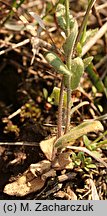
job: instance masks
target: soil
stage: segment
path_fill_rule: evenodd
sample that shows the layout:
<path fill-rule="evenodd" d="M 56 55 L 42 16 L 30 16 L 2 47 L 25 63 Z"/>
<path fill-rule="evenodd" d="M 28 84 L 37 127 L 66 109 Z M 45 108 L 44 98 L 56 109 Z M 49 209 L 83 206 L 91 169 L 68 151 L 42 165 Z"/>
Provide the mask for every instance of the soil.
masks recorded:
<path fill-rule="evenodd" d="M 47 83 L 44 79 L 40 77 L 36 78 L 29 77 L 29 84 L 27 80 L 27 74 L 25 74 L 24 82 L 23 79 L 22 74 L 18 74 L 17 69 L 12 64 L 8 63 L 8 55 L 6 60 L 5 58 L 4 66 L 0 74 L 0 143 L 8 143 L 6 144 L 0 146 L 0 199 L 15 199 L 15 197 L 4 194 L 3 191 L 4 186 L 7 184 L 10 178 L 15 179 L 15 177 L 22 173 L 28 168 L 30 164 L 35 163 L 43 159 L 44 156 L 39 147 L 39 142 L 46 138 L 52 132 L 45 126 L 43 126 L 43 122 L 45 123 L 46 118 L 51 118 L 51 111 L 45 108 L 47 102 L 44 100 L 43 96 L 38 99 L 40 92 L 42 96 L 41 88 L 46 88 Z M 29 114 L 30 110 L 26 110 L 22 119 L 20 113 L 11 119 L 11 123 L 9 120 L 10 128 L 5 129 L 8 124 L 8 121 L 3 122 L 3 119 L 7 117 L 19 108 L 24 106 L 26 103 L 32 106 L 32 104 L 36 107 L 38 112 L 36 114 L 36 108 L 34 111 L 34 117 L 33 115 L 30 117 L 25 114 Z M 33 142 L 35 146 L 26 146 L 26 142 L 31 143 Z M 12 125 L 17 125 L 17 129 L 12 131 L 11 130 Z M 15 145 L 15 142 L 23 142 L 23 145 L 19 146 Z M 47 86 L 49 87 L 51 93 L 52 85 L 52 81 L 51 86 Z M 13 161 L 16 159 L 15 163 L 11 164 L 11 161 Z M 9 144 L 10 142 L 13 143 L 11 147 Z M 33 92 L 33 97 L 31 92 L 31 91 Z M 26 197 L 29 199 L 29 196 Z M 11 52 L 9 55 L 11 56 Z M 41 108 L 44 107 L 44 109 Z"/>

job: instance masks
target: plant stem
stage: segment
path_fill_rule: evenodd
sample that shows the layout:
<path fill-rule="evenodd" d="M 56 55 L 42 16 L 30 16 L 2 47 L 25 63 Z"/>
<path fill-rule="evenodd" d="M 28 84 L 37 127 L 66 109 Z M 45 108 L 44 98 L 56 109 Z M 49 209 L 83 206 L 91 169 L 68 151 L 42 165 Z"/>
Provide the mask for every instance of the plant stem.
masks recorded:
<path fill-rule="evenodd" d="M 71 84 L 71 77 L 72 76 L 68 77 L 68 81 L 67 92 L 67 106 L 66 119 L 65 132 L 66 134 L 68 132 L 70 124 L 70 117 L 71 103 L 70 105 L 71 97 L 71 86 L 70 88 Z"/>
<path fill-rule="evenodd" d="M 59 100 L 58 113 L 58 129 L 57 138 L 59 138 L 62 134 L 62 113 L 63 103 L 64 89 L 64 78 L 62 78 L 60 92 Z"/>
<path fill-rule="evenodd" d="M 89 15 L 90 11 L 94 4 L 96 0 L 90 0 L 89 4 L 88 5 L 87 11 L 86 12 L 82 23 L 77 37 L 75 44 L 75 49 L 77 45 L 80 40 L 80 39 L 85 27 L 86 27 Z"/>
<path fill-rule="evenodd" d="M 69 12 L 69 0 L 66 0 L 65 3 L 65 7 L 66 11 L 65 9 L 66 13 L 65 16 L 66 14 L 66 36 L 68 37 L 70 33 L 70 25 Z"/>
<path fill-rule="evenodd" d="M 67 107 L 66 118 L 65 133 L 67 133 L 69 129 L 70 123 L 70 113 L 71 105 L 70 107 L 71 95 L 71 76 L 68 77 L 67 93 Z M 65 4 L 66 14 L 66 26 L 67 24 L 66 29 L 66 36 L 68 37 L 70 33 L 70 26 L 69 11 L 69 0 L 66 0 Z M 71 56 L 72 58 L 71 53 L 67 58 L 66 63 L 69 70 L 71 69 Z"/>

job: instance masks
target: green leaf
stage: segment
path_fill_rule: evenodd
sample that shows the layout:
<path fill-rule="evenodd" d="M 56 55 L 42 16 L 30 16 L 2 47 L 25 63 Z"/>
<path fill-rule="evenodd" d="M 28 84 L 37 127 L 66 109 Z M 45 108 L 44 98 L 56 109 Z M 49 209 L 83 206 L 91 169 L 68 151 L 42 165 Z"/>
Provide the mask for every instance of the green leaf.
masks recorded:
<path fill-rule="evenodd" d="M 43 88 L 43 94 L 45 99 L 49 98 L 48 97 L 48 92 L 46 88 Z"/>
<path fill-rule="evenodd" d="M 90 29 L 86 31 L 82 45 L 82 46 L 86 44 L 97 32 L 98 30 L 98 28 L 94 28 L 96 29 Z"/>
<path fill-rule="evenodd" d="M 78 42 L 76 49 L 77 56 L 81 56 L 82 52 L 82 47 L 80 42 Z"/>
<path fill-rule="evenodd" d="M 76 39 L 78 32 L 78 25 L 76 20 L 74 20 L 74 23 L 69 36 L 67 38 L 64 44 L 63 45 L 63 49 L 67 60 L 68 56 L 72 55 L 70 56 L 72 57 L 73 50 Z"/>
<path fill-rule="evenodd" d="M 101 158 L 102 156 L 102 154 L 100 152 L 96 151 L 92 151 L 92 152 L 97 158 Z"/>
<path fill-rule="evenodd" d="M 90 147 L 89 146 L 91 142 L 85 134 L 83 137 L 83 140 L 86 147 Z"/>
<path fill-rule="evenodd" d="M 82 102 L 81 102 L 77 105 L 72 108 L 70 113 L 71 115 L 81 107 L 85 105 L 88 105 L 90 103 L 88 101 L 84 101 Z"/>
<path fill-rule="evenodd" d="M 91 164 L 92 162 L 92 158 L 91 157 L 87 157 L 86 156 L 85 161 L 86 166 L 87 164 Z"/>
<path fill-rule="evenodd" d="M 78 153 L 78 157 L 83 163 L 85 160 L 84 152 L 80 152 Z"/>
<path fill-rule="evenodd" d="M 59 104 L 60 88 L 56 87 L 54 87 L 52 92 L 49 98 L 52 100 L 54 105 L 58 106 Z M 65 108 L 67 103 L 67 94 L 64 90 L 63 104 L 64 109 Z M 72 102 L 70 102 L 71 104 L 72 107 Z"/>
<path fill-rule="evenodd" d="M 84 59 L 83 58 L 84 68 L 85 70 L 87 68 L 90 63 L 91 65 L 91 63 L 93 59 L 93 57 L 91 56 L 89 57 L 88 57 Z"/>
<path fill-rule="evenodd" d="M 69 77 L 71 74 L 67 67 L 62 61 L 55 53 L 51 52 L 47 52 L 45 55 L 45 57 L 48 62 L 56 71 L 58 73 L 65 75 L 65 79 L 68 75 Z"/>
<path fill-rule="evenodd" d="M 76 166 L 80 166 L 81 162 L 81 160 L 77 158 L 74 162 Z"/>
<path fill-rule="evenodd" d="M 80 82 L 81 77 L 84 71 L 84 65 L 82 59 L 80 57 L 76 57 L 78 58 L 73 59 L 71 63 L 71 75 L 72 73 L 71 80 L 71 89 L 74 90 L 77 88 Z"/>
<path fill-rule="evenodd" d="M 100 121 L 86 121 L 88 122 L 84 122 L 70 130 L 71 131 L 66 134 L 62 136 L 58 139 L 56 140 L 55 145 L 56 148 L 62 148 L 69 145 L 73 145 L 75 143 L 76 139 L 77 139 L 90 132 L 101 131 L 104 129 L 103 126 Z"/>
<path fill-rule="evenodd" d="M 64 32 L 66 30 L 66 26 L 65 15 L 65 6 L 61 4 L 58 4 L 57 8 L 56 9 L 56 16 L 58 23 L 61 28 L 61 30 L 62 28 Z"/>
<path fill-rule="evenodd" d="M 107 99 L 107 90 L 104 85 L 104 84 L 100 78 L 99 75 L 96 70 L 93 64 L 91 62 L 90 65 L 86 68 L 86 72 L 87 72 L 89 76 L 91 81 L 92 81 L 93 84 L 96 88 L 98 92 L 103 92 L 105 95 Z"/>
<path fill-rule="evenodd" d="M 65 32 L 66 32 L 67 25 L 66 25 L 65 10 L 65 5 L 59 3 L 57 6 L 56 11 L 56 17 L 59 25 L 61 29 Z M 70 25 L 70 29 L 72 29 L 74 23 L 74 19 L 72 15 L 69 16 Z"/>
<path fill-rule="evenodd" d="M 92 169 L 96 168 L 96 165 L 94 164 L 87 164 L 86 166 L 87 168 Z"/>

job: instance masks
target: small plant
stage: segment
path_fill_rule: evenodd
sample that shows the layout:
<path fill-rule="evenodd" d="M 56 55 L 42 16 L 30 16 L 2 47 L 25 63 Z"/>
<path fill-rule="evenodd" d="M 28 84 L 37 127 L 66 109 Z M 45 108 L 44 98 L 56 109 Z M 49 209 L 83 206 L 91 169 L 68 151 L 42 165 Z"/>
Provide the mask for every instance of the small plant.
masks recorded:
<path fill-rule="evenodd" d="M 89 103 L 85 101 L 81 103 L 75 107 L 72 107 L 73 105 L 71 98 L 72 92 L 74 90 L 78 87 L 81 77 L 84 73 L 84 69 L 90 64 L 93 58 L 89 57 L 82 60 L 82 47 L 89 36 L 86 31 L 88 15 L 93 4 L 94 4 L 95 0 L 90 0 L 88 6 L 84 19 L 79 32 L 78 31 L 78 26 L 77 22 L 70 13 L 69 8 L 69 0 L 64 1 L 59 1 L 56 8 L 56 17 L 59 25 L 65 35 L 65 41 L 63 45 L 61 51 L 64 58 L 65 56 L 64 63 L 61 59 L 60 53 L 57 49 L 57 53 L 49 51 L 45 52 L 44 56 L 48 63 L 54 68 L 57 73 L 62 75 L 61 88 L 54 87 L 53 91 L 50 97 L 52 99 L 54 99 L 54 104 L 58 106 L 58 130 L 57 135 L 47 140 L 40 141 L 40 147 L 42 151 L 46 156 L 46 160 L 43 160 L 35 164 L 31 164 L 29 167 L 17 181 L 11 183 L 6 185 L 4 189 L 4 193 L 11 195 L 23 196 L 41 189 L 44 185 L 48 177 L 56 177 L 56 170 L 63 170 L 67 169 L 71 170 L 79 166 L 81 171 L 83 167 L 87 171 L 96 168 L 96 165 L 92 163 L 92 158 L 101 163 L 107 168 L 107 164 L 101 159 L 100 155 L 96 155 L 95 152 L 96 149 L 104 144 L 104 142 L 97 142 L 100 140 L 97 140 L 92 144 L 85 135 L 83 141 L 86 147 L 79 147 L 74 145 L 78 139 L 89 132 L 102 131 L 104 130 L 103 126 L 100 121 L 96 120 L 92 120 L 84 122 L 77 126 L 73 128 L 70 127 L 70 122 L 71 114 L 80 107 Z M 66 115 L 66 119 L 64 127 L 66 129 L 62 132 L 62 112 L 64 108 Z M 36 15 L 36 19 L 41 27 L 47 31 L 41 19 Z M 32 11 L 31 14 L 35 17 L 34 13 Z M 73 152 L 75 149 L 76 153 Z M 86 156 L 88 153 L 89 157 Z"/>
<path fill-rule="evenodd" d="M 71 14 L 70 16 L 69 7 L 69 2 L 70 1 L 66 0 L 64 4 L 58 4 L 56 10 L 56 17 L 59 25 L 65 35 L 65 41 L 63 45 L 62 50 L 63 55 L 65 58 L 65 63 L 63 63 L 60 57 L 55 53 L 50 51 L 45 53 L 45 57 L 49 64 L 54 68 L 56 72 L 62 74 L 62 80 L 61 87 L 58 93 L 58 88 L 55 87 L 52 94 L 57 95 L 54 99 L 55 104 L 57 103 L 59 107 L 58 108 L 58 129 L 57 138 L 59 138 L 62 134 L 62 114 L 63 104 L 64 106 L 65 111 L 66 109 L 66 116 L 65 129 L 64 134 L 66 134 L 70 129 L 71 108 L 72 104 L 71 97 L 72 91 L 76 89 L 78 86 L 80 82 L 80 80 L 85 68 L 90 64 L 93 58 L 91 57 L 85 58 L 87 59 L 82 60 L 81 53 L 82 46 L 83 40 L 85 44 L 85 40 L 88 38 L 85 35 L 86 30 L 86 23 L 87 25 L 86 18 L 83 28 L 84 32 L 85 33 L 80 35 L 80 32 L 78 35 L 78 25 L 76 20 Z M 78 49 L 78 45 L 81 46 L 80 52 Z M 80 38 L 80 42 L 79 43 L 78 38 Z M 87 16 L 88 18 L 88 14 L 87 12 Z M 66 103 L 65 105 L 65 101 L 66 99 Z M 91 5 L 92 7 L 92 2 Z M 78 52 L 78 57 L 77 55 Z M 64 99 L 64 104 L 63 102 Z M 84 36 L 84 40 L 83 39 Z"/>

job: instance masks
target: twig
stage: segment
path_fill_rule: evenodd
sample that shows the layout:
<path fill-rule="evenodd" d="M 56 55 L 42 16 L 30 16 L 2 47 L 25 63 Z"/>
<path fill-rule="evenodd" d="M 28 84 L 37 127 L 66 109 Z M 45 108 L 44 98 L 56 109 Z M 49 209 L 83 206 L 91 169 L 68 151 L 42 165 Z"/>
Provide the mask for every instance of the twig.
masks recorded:
<path fill-rule="evenodd" d="M 22 146 L 32 146 L 30 147 L 35 146 L 33 147 L 38 146 L 39 146 L 38 142 L 0 142 L 0 146 L 3 145 L 15 146 L 13 145 Z"/>
<path fill-rule="evenodd" d="M 30 42 L 31 41 L 32 43 L 32 40 L 33 36 L 31 39 L 27 39 L 19 43 L 15 44 L 13 42 L 13 44 L 9 42 L 6 41 L 5 43 L 3 40 L 0 40 L 0 42 L 1 42 L 5 45 L 10 45 L 10 47 L 4 50 L 0 51 L 0 55 L 2 55 L 9 52 L 10 51 L 17 48 L 22 46 Z M 55 47 L 47 42 L 37 37 L 35 37 L 36 44 L 38 40 L 38 46 L 41 48 L 45 48 L 43 49 L 54 51 L 55 49 Z M 58 49 L 58 53 L 60 53 L 61 54 L 59 50 Z"/>
<path fill-rule="evenodd" d="M 107 1 L 106 3 L 96 6 L 96 10 L 99 11 L 107 7 Z M 76 14 L 76 18 L 79 18 L 85 15 L 85 12 L 78 12 L 80 13 Z M 91 10 L 89 14 L 93 13 L 92 12 Z"/>
<path fill-rule="evenodd" d="M 95 4 L 92 9 L 95 16 L 97 20 L 99 28 L 100 27 L 104 26 L 103 25 L 103 24 L 100 14 L 96 9 L 96 8 Z M 107 52 L 107 46 L 106 37 L 107 36 L 103 35 L 103 38 L 102 38 L 104 42 L 104 48 L 106 54 Z"/>
<path fill-rule="evenodd" d="M 63 174 L 59 176 L 58 175 L 58 180 L 59 182 L 63 182 L 67 180 L 72 180 L 76 178 L 77 174 L 77 173 L 72 172 L 72 174 L 70 171 L 69 173 Z"/>
<path fill-rule="evenodd" d="M 97 11 L 98 10 L 101 10 L 107 7 L 107 2 L 104 2 L 106 3 L 96 6 Z"/>
<path fill-rule="evenodd" d="M 1 55 L 2 55 L 9 52 L 10 51 L 16 48 L 20 47 L 29 43 L 30 41 L 30 39 L 25 39 L 25 40 L 16 44 L 12 44 L 12 46 L 6 49 L 1 51 L 0 54 Z"/>
<path fill-rule="evenodd" d="M 19 109 L 10 115 L 9 114 L 8 119 L 11 119 L 17 115 L 19 115 L 21 112 L 21 108 L 19 108 Z"/>

